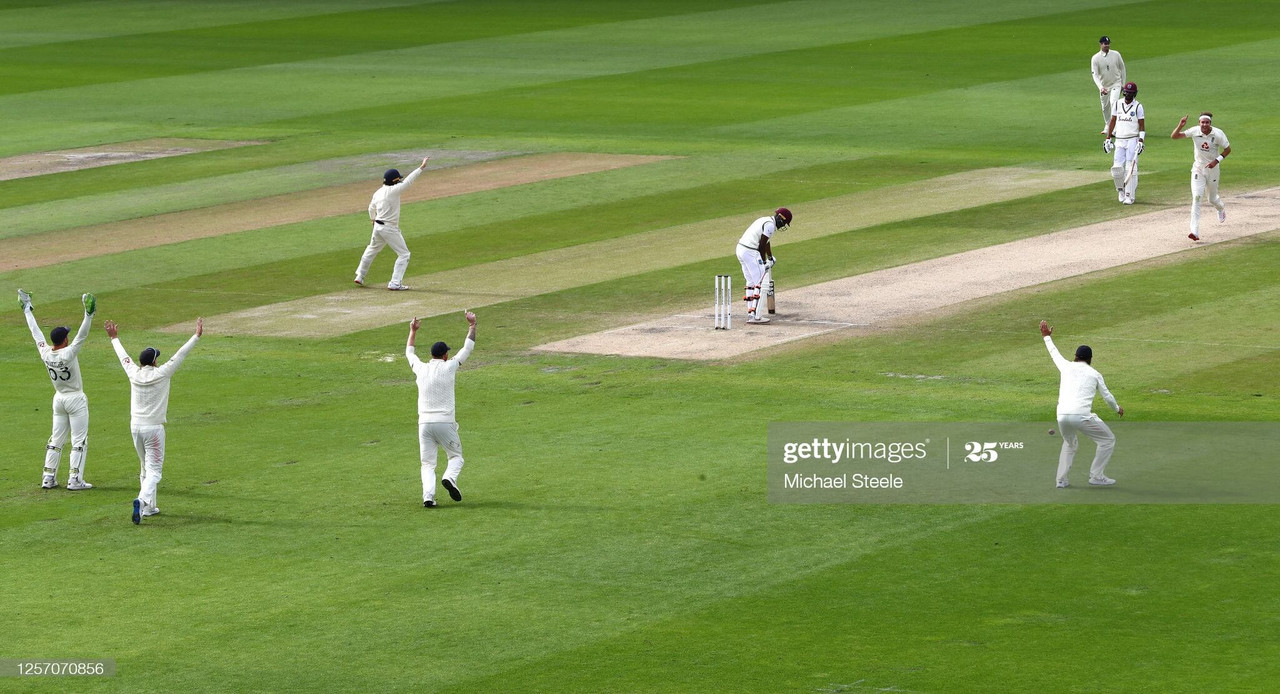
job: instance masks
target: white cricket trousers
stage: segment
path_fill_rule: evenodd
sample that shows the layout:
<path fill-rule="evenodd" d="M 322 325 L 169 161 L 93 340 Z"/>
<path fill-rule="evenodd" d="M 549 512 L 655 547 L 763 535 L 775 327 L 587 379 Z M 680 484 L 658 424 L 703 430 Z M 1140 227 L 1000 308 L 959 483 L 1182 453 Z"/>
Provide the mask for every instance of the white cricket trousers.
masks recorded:
<path fill-rule="evenodd" d="M 1121 97 L 1122 85 L 1116 85 L 1108 88 L 1108 92 L 1104 94 L 1099 93 L 1103 118 L 1103 129 L 1110 125 L 1110 120 L 1115 109 L 1115 104 Z"/>
<path fill-rule="evenodd" d="M 60 464 L 63 444 L 70 432 L 72 449 L 70 457 L 71 472 L 70 478 L 82 478 L 87 446 L 87 437 L 89 414 L 87 397 L 83 392 L 71 393 L 57 392 L 54 396 L 52 403 L 52 433 L 46 448 L 46 454 L 43 475 L 56 475 Z"/>
<path fill-rule="evenodd" d="M 765 272 L 765 268 L 761 261 L 759 250 L 747 248 L 739 243 L 736 248 L 736 254 L 741 266 L 745 282 L 744 295 L 747 300 L 748 313 L 754 313 L 757 309 L 761 292 L 761 285 Z"/>
<path fill-rule="evenodd" d="M 363 254 L 356 272 L 356 279 L 363 282 L 372 263 L 384 246 L 389 246 L 397 255 L 390 286 L 401 284 L 410 259 L 410 253 L 401 231 L 395 226 L 374 224 L 370 242 Z"/>
<path fill-rule="evenodd" d="M 1197 170 L 1193 170 L 1191 183 L 1192 193 L 1192 205 L 1190 227 L 1192 233 L 1198 235 L 1201 200 L 1206 198 L 1219 212 L 1226 208 L 1219 196 L 1220 165 L 1211 169 L 1203 167 Z"/>
<path fill-rule="evenodd" d="M 1139 139 L 1135 137 L 1127 139 L 1116 139 L 1113 154 L 1113 164 L 1111 171 L 1117 192 L 1122 191 L 1135 199 L 1138 182 L 1138 157 L 1137 150 Z M 1126 171 L 1131 165 L 1132 173 L 1127 184 L 1125 183 Z"/>
<path fill-rule="evenodd" d="M 458 434 L 459 428 L 458 424 L 453 422 L 429 422 L 419 424 L 420 444 L 421 474 L 424 501 L 434 500 L 436 485 L 435 473 L 437 462 L 437 448 L 442 447 L 446 452 L 448 463 L 443 477 L 456 484 L 464 463 L 460 439 Z"/>
<path fill-rule="evenodd" d="M 1098 445 L 1090 471 L 1090 480 L 1105 476 L 1106 467 L 1113 453 L 1116 441 L 1114 435 L 1107 425 L 1095 414 L 1090 413 L 1086 415 L 1058 415 L 1057 419 L 1059 430 L 1063 440 L 1057 474 L 1057 482 L 1065 482 L 1078 448 L 1078 435 L 1082 433 Z"/>
<path fill-rule="evenodd" d="M 162 424 L 151 426 L 135 427 L 131 429 L 134 445 L 140 461 L 140 491 L 137 498 L 150 507 L 156 507 L 157 488 L 162 476 L 165 448 L 165 430 Z"/>

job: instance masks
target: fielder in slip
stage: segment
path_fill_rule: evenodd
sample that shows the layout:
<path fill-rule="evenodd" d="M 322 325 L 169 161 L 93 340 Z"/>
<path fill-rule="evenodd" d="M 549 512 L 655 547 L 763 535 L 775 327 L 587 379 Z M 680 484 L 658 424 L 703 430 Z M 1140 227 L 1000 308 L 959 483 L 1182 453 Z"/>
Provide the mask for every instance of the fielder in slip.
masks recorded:
<path fill-rule="evenodd" d="M 156 494 L 162 475 L 165 450 L 165 430 L 171 378 L 202 335 L 203 321 L 198 317 L 194 334 L 169 361 L 157 367 L 160 351 L 152 347 L 145 348 L 139 356 L 138 364 L 133 363 L 118 338 L 118 325 L 109 319 L 104 326 L 131 385 L 131 433 L 140 462 L 140 493 L 133 502 L 132 523 L 139 524 L 142 518 L 158 514 Z"/>
<path fill-rule="evenodd" d="M 469 327 L 464 346 L 452 360 L 449 356 L 450 348 L 445 342 L 435 342 L 431 348 L 431 361 L 423 362 L 416 354 L 415 343 L 421 320 L 415 317 L 411 323 L 406 350 L 406 358 L 415 376 L 418 392 L 419 432 L 421 474 L 423 489 L 423 507 L 435 508 L 437 448 L 444 447 L 449 463 L 440 483 L 455 502 L 463 500 L 457 481 L 464 463 L 456 418 L 455 401 L 455 381 L 458 368 L 469 356 L 475 347 L 476 321 L 475 314 L 465 310 L 464 315 Z"/>
<path fill-rule="evenodd" d="M 60 464 L 62 448 L 69 432 L 71 440 L 70 469 L 67 490 L 87 490 L 94 486 L 83 480 L 86 453 L 89 415 L 87 398 L 83 392 L 78 353 L 88 336 L 92 317 L 96 309 L 96 299 L 90 294 L 83 294 L 84 318 L 75 338 L 68 343 L 69 328 L 60 326 L 50 330 L 51 346 L 45 342 L 35 318 L 31 295 L 18 288 L 19 300 L 28 326 L 55 390 L 52 406 L 52 434 L 47 444 L 43 470 L 42 489 L 57 488 L 57 471 Z"/>
<path fill-rule="evenodd" d="M 775 233 L 788 228 L 793 218 L 791 211 L 786 208 L 778 208 L 773 215 L 756 219 L 746 230 L 737 244 L 736 253 L 743 271 L 745 287 L 743 300 L 747 302 L 748 314 L 747 323 L 760 324 L 768 323 L 770 319 L 759 314 L 758 310 L 764 276 L 772 269 L 776 261 L 771 249 L 771 239 Z"/>
<path fill-rule="evenodd" d="M 1122 87 L 1123 100 L 1115 104 L 1114 112 L 1104 132 L 1104 152 L 1110 153 L 1114 150 L 1113 164 L 1111 171 L 1117 190 L 1119 202 L 1130 205 L 1134 203 L 1138 181 L 1138 156 L 1145 150 L 1145 114 L 1143 105 L 1136 100 L 1137 84 L 1129 82 Z"/>
<path fill-rule="evenodd" d="M 1192 171 L 1192 204 L 1189 239 L 1200 241 L 1199 230 L 1200 201 L 1207 196 L 1209 201 L 1217 211 L 1220 224 L 1226 221 L 1225 205 L 1220 199 L 1218 191 L 1221 170 L 1219 165 L 1231 152 L 1231 146 L 1224 132 L 1212 125 L 1212 112 L 1202 112 L 1199 117 L 1198 127 L 1182 130 L 1189 116 L 1183 116 L 1171 135 L 1172 139 L 1191 139 L 1194 146 L 1194 155 Z"/>
<path fill-rule="evenodd" d="M 1119 97 L 1119 90 L 1126 81 L 1126 68 L 1119 52 L 1110 50 L 1110 38 L 1104 35 L 1099 40 L 1100 50 L 1091 58 L 1091 71 L 1095 84 L 1099 90 L 1104 127 L 1103 133 L 1113 114 L 1113 108 Z"/>
<path fill-rule="evenodd" d="M 1061 374 L 1057 413 L 1058 428 L 1063 440 L 1057 472 L 1056 488 L 1069 488 L 1068 474 L 1078 447 L 1078 435 L 1082 433 L 1097 443 L 1097 449 L 1090 471 L 1089 484 L 1096 486 L 1115 485 L 1115 480 L 1107 477 L 1104 472 L 1115 448 L 1115 436 L 1106 424 L 1092 412 L 1092 404 L 1096 394 L 1100 393 L 1106 402 L 1122 417 L 1124 412 L 1108 389 L 1101 374 L 1091 367 L 1092 349 L 1084 344 L 1076 349 L 1074 361 L 1068 362 L 1058 351 L 1051 338 L 1053 330 L 1044 320 L 1038 325 L 1050 355 Z"/>
<path fill-rule="evenodd" d="M 425 157 L 418 168 L 414 170 L 406 177 L 402 177 L 397 169 L 389 169 L 384 174 L 383 185 L 373 196 L 367 211 L 373 226 L 371 239 L 359 263 L 354 280 L 355 284 L 363 286 L 366 275 L 372 263 L 384 246 L 390 246 L 397 255 L 392 277 L 386 289 L 396 291 L 410 289 L 401 283 L 411 256 L 399 227 L 402 192 L 420 175 L 426 166 L 430 157 Z"/>

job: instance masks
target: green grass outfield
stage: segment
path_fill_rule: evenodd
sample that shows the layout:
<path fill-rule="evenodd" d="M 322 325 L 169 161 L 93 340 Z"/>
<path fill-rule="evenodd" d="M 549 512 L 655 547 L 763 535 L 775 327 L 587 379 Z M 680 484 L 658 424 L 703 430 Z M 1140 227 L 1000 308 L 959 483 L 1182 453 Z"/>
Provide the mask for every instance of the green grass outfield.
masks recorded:
<path fill-rule="evenodd" d="M 486 307 L 480 314 L 479 347 L 458 378 L 465 502 L 420 507 L 414 385 L 402 358 L 405 325 L 316 340 L 222 337 L 215 322 L 173 382 L 160 517 L 129 523 L 138 467 L 128 432 L 128 387 L 99 323 L 114 318 L 131 353 L 153 344 L 171 355 L 184 338 L 157 330 L 176 322 L 346 289 L 368 233 L 363 209 L 347 215 L 0 274 L 0 493 L 0 658 L 115 658 L 115 678 L 0 680 L 0 691 L 872 692 L 1272 692 L 1280 689 L 1280 513 L 1275 506 L 778 506 L 765 503 L 765 425 L 772 420 L 1052 420 L 1058 380 L 1035 327 L 1050 318 L 1063 349 L 1085 341 L 1133 421 L 1280 420 L 1280 235 L 1274 233 L 1004 295 L 872 337 L 824 337 L 730 364 L 533 354 L 531 346 L 709 303 L 709 276 L 736 269 L 728 241 L 724 260 L 693 263 Z M 0 157 L 162 136 L 266 141 L 270 144 L 0 182 L 0 239 L 353 181 L 325 161 L 424 149 L 679 155 L 659 163 L 407 205 L 402 215 L 415 275 L 1002 165 L 1105 171 L 1089 58 L 1106 32 L 1140 86 L 1149 136 L 1137 206 L 1119 207 L 1107 182 L 784 245 L 780 272 L 795 286 L 1188 202 L 1189 144 L 1166 139 L 1181 115 L 1211 109 L 1236 150 L 1223 169 L 1224 196 L 1279 185 L 1280 2 L 1225 2 L 712 0 L 501 2 L 76 2 L 0 1 Z M 100 314 L 80 360 L 92 412 L 86 493 L 37 488 L 52 394 L 13 298 L 17 286 L 33 291 L 44 328 L 76 322 L 80 292 L 98 292 Z M 426 320 L 422 340 L 460 341 L 466 326 L 458 315 Z M 1110 470 L 1124 483 L 1124 439 Z M 373 279 L 390 273 L 389 251 L 374 264 Z"/>

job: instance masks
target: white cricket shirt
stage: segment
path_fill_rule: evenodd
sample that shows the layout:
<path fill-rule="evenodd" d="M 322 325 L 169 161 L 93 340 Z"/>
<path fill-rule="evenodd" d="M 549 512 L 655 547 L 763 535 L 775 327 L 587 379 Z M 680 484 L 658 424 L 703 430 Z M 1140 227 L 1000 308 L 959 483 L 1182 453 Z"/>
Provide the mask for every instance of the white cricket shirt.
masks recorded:
<path fill-rule="evenodd" d="M 1116 123 L 1112 135 L 1118 139 L 1134 139 L 1140 135 L 1139 120 L 1145 118 L 1144 108 L 1137 99 L 1128 104 L 1122 99 L 1114 105 L 1113 113 Z"/>
<path fill-rule="evenodd" d="M 776 226 L 772 216 L 760 217 L 752 223 L 744 233 L 739 242 L 742 245 L 754 250 L 758 250 L 761 238 L 771 238 L 776 231 Z"/>
<path fill-rule="evenodd" d="M 1055 364 L 1061 373 L 1060 389 L 1057 410 L 1057 415 L 1076 415 L 1091 414 L 1092 404 L 1096 394 L 1100 393 L 1109 406 L 1118 411 L 1119 405 L 1107 387 L 1101 374 L 1088 364 L 1083 362 L 1068 361 L 1059 353 L 1050 336 L 1044 336 L 1044 342 Z"/>
<path fill-rule="evenodd" d="M 398 228 L 401 204 L 401 194 L 419 175 L 423 169 L 416 168 L 398 183 L 393 185 L 383 185 L 374 194 L 368 209 L 370 220 L 375 221 L 383 221 L 387 227 Z"/>
<path fill-rule="evenodd" d="M 198 336 L 193 335 L 177 352 L 174 356 L 162 365 L 140 367 L 131 360 L 118 338 L 112 339 L 112 344 L 131 384 L 131 428 L 166 424 L 171 378 L 187 355 L 199 340 Z"/>
<path fill-rule="evenodd" d="M 78 364 L 78 353 L 87 338 L 91 325 L 91 316 L 86 314 L 74 339 L 64 348 L 56 350 L 47 344 L 32 312 L 24 309 L 26 320 L 42 360 L 45 364 L 56 392 L 63 394 L 82 393 L 82 383 L 80 370 Z"/>
<path fill-rule="evenodd" d="M 1093 57 L 1091 61 L 1091 70 L 1094 81 L 1099 90 L 1103 88 L 1113 89 L 1122 87 L 1125 82 L 1126 72 L 1123 60 L 1119 52 L 1111 49 L 1105 54 L 1100 50 Z"/>
<path fill-rule="evenodd" d="M 457 370 L 473 351 L 475 343 L 469 337 L 465 342 L 464 347 L 448 360 L 434 358 L 425 362 L 418 358 L 413 346 L 406 346 L 406 358 L 415 375 L 418 388 L 418 408 L 420 424 L 439 422 L 456 423 L 455 404 L 455 382 Z"/>
<path fill-rule="evenodd" d="M 1192 140 L 1195 155 L 1192 172 L 1202 170 L 1225 149 L 1231 145 L 1224 132 L 1216 127 L 1212 127 L 1208 135 L 1203 134 L 1199 126 L 1183 131 L 1182 133 Z"/>

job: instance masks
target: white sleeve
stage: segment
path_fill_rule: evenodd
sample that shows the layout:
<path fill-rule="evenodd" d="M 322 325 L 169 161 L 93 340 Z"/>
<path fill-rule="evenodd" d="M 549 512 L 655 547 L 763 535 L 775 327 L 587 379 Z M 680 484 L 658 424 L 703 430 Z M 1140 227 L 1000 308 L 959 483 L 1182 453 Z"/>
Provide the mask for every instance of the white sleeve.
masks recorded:
<path fill-rule="evenodd" d="M 416 168 L 398 184 L 395 187 L 398 193 L 399 192 L 408 187 L 421 173 L 423 169 L 419 168 Z"/>
<path fill-rule="evenodd" d="M 1091 60 L 1091 71 L 1094 83 L 1100 91 L 1103 87 L 1102 82 L 1102 77 L 1100 67 L 1100 56 L 1096 53 Z"/>
<path fill-rule="evenodd" d="M 474 349 L 475 343 L 472 339 L 467 338 L 463 347 L 451 361 L 456 362 L 456 364 L 461 365 L 470 355 Z"/>
<path fill-rule="evenodd" d="M 771 219 L 762 225 L 762 237 L 771 239 L 776 231 L 776 225 Z"/>
<path fill-rule="evenodd" d="M 90 332 L 92 320 L 92 316 L 86 313 L 80 327 L 74 339 L 67 348 L 67 359 L 75 358 Z"/>
<path fill-rule="evenodd" d="M 1119 405 L 1114 397 L 1107 387 L 1101 374 L 1097 374 L 1097 383 L 1098 391 L 1109 406 L 1114 410 L 1119 411 Z"/>
<path fill-rule="evenodd" d="M 199 336 L 194 335 L 163 365 L 156 369 L 166 377 L 171 377 L 181 364 L 188 354 L 199 340 Z"/>
<path fill-rule="evenodd" d="M 29 329 L 38 349 L 43 357 L 44 351 L 48 346 L 44 337 L 35 319 L 32 311 L 23 309 L 24 314 Z"/>
<path fill-rule="evenodd" d="M 1225 149 L 1231 146 L 1224 132 L 1220 130 L 1222 145 L 1222 149 Z"/>
<path fill-rule="evenodd" d="M 1143 105 L 1139 103 L 1137 111 L 1137 119 L 1145 119 L 1145 109 Z"/>
<path fill-rule="evenodd" d="M 406 347 L 405 353 L 406 359 L 411 369 L 416 373 L 416 366 L 422 363 L 420 359 L 416 355 L 416 348 L 410 345 Z"/>
<path fill-rule="evenodd" d="M 1116 59 L 1119 64 L 1119 70 L 1120 76 L 1119 81 L 1123 84 L 1127 82 L 1127 71 L 1122 56 L 1119 52 L 1116 52 Z"/>
<path fill-rule="evenodd" d="M 1069 363 L 1060 353 L 1053 342 L 1051 336 L 1044 336 L 1044 341 L 1051 357 L 1058 369 L 1061 371 L 1065 369 Z"/>
<path fill-rule="evenodd" d="M 136 364 L 131 360 L 122 344 L 118 338 L 111 338 L 112 345 L 125 371 L 127 376 L 132 377 L 134 373 L 138 368 Z"/>
<path fill-rule="evenodd" d="M 377 211 L 376 204 L 372 198 L 368 208 L 369 219 L 374 222 L 377 218 Z"/>

